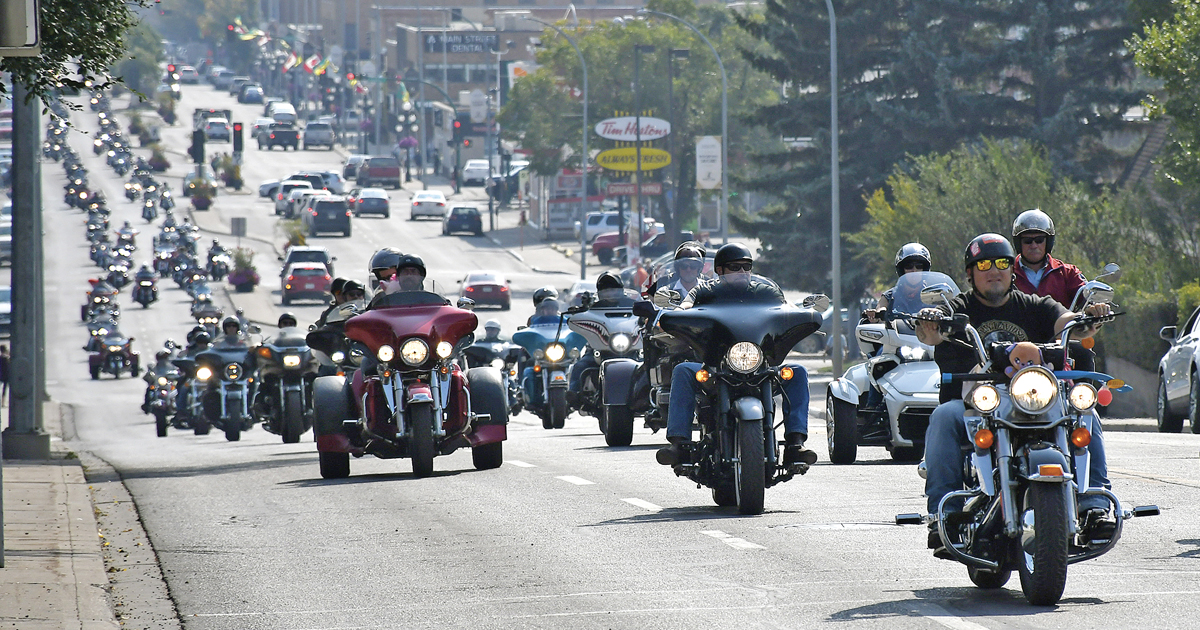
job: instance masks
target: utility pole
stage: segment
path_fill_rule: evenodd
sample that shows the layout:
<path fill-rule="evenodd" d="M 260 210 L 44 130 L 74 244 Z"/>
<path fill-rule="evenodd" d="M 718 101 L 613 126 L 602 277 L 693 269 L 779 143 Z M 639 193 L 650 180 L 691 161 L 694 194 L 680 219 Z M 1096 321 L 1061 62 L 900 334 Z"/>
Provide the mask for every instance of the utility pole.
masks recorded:
<path fill-rule="evenodd" d="M 641 150 L 641 126 L 640 67 L 641 53 L 653 53 L 656 48 L 652 45 L 635 45 L 635 69 L 634 82 L 635 104 L 635 196 L 637 208 L 636 224 L 634 233 L 636 241 L 626 247 L 627 258 L 626 262 L 631 265 L 635 265 L 636 261 L 628 254 L 636 253 L 637 258 L 641 258 L 640 247 L 643 241 L 643 213 L 641 189 L 642 185 Z"/>

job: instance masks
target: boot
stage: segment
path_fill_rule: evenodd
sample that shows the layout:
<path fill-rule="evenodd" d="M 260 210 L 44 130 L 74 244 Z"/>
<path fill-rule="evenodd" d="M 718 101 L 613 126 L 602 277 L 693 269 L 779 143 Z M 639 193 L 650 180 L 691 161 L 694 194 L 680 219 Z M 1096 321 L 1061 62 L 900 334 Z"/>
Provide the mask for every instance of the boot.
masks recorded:
<path fill-rule="evenodd" d="M 659 449 L 656 454 L 656 459 L 658 463 L 662 465 L 673 466 L 678 465 L 687 461 L 689 452 L 686 446 L 690 443 L 689 439 L 681 437 L 668 437 L 670 445 Z"/>
<path fill-rule="evenodd" d="M 814 465 L 818 458 L 815 452 L 805 448 L 806 435 L 802 433 L 789 433 L 785 435 L 785 448 L 783 462 L 783 466 L 791 466 L 795 464 L 804 464 L 809 466 Z"/>
<path fill-rule="evenodd" d="M 1103 544 L 1111 540 L 1116 530 L 1116 523 L 1114 518 L 1110 516 L 1107 510 L 1100 508 L 1093 508 L 1085 511 L 1081 517 L 1082 525 L 1082 537 L 1090 543 L 1095 544 Z"/>

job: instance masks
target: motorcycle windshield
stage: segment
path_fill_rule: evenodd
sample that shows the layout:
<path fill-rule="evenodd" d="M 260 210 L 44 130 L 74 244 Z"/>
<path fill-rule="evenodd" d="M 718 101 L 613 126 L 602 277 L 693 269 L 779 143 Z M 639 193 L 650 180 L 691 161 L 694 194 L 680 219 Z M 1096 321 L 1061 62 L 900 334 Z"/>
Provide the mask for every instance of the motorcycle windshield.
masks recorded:
<path fill-rule="evenodd" d="M 634 340 L 639 340 L 640 330 L 638 318 L 633 316 L 631 308 L 619 308 L 595 308 L 573 315 L 569 321 L 570 328 L 582 335 L 588 344 L 594 348 L 603 348 L 607 347 L 612 336 L 622 332 Z"/>
<path fill-rule="evenodd" d="M 557 335 L 558 339 L 568 349 L 582 349 L 586 344 L 586 340 L 580 335 L 570 330 L 565 321 L 559 333 L 558 317 L 554 316 L 553 323 L 537 323 L 513 334 L 513 342 L 525 349 L 530 354 L 537 350 L 544 349 L 546 345 L 554 341 Z"/>
<path fill-rule="evenodd" d="M 271 340 L 270 345 L 279 348 L 300 348 L 307 347 L 306 335 L 301 332 L 298 328 L 292 327 L 280 329 L 279 334 Z"/>
<path fill-rule="evenodd" d="M 903 314 L 912 315 L 924 308 L 935 308 L 942 305 L 923 302 L 922 292 L 931 289 L 940 289 L 948 298 L 952 298 L 960 292 L 954 281 L 947 275 L 937 272 L 913 272 L 901 275 L 892 291 L 892 302 L 890 308 L 894 314 Z"/>
<path fill-rule="evenodd" d="M 245 364 L 248 349 L 244 347 L 227 347 L 225 348 L 213 348 L 199 354 L 195 358 L 197 364 L 206 365 L 213 369 L 218 369 L 229 363 L 234 363 Z"/>
<path fill-rule="evenodd" d="M 779 366 L 797 343 L 820 328 L 822 321 L 821 315 L 810 309 L 802 309 L 790 304 L 776 304 L 730 302 L 703 305 L 689 309 L 663 312 L 658 323 L 664 331 L 685 341 L 707 365 L 720 365 L 730 347 L 736 343 L 746 341 L 754 343 L 762 349 L 765 361 L 771 366 Z"/>
<path fill-rule="evenodd" d="M 386 343 L 398 350 L 400 339 L 416 336 L 427 342 L 432 350 L 434 345 L 441 341 L 456 343 L 465 336 L 472 333 L 478 325 L 477 316 L 472 312 L 451 306 L 440 295 L 424 292 L 404 292 L 392 294 L 386 297 L 406 296 L 396 300 L 385 300 L 384 306 L 369 310 L 346 321 L 345 328 L 346 338 L 366 344 L 373 352 Z M 387 305 L 388 301 L 393 303 L 409 301 L 410 305 Z"/>

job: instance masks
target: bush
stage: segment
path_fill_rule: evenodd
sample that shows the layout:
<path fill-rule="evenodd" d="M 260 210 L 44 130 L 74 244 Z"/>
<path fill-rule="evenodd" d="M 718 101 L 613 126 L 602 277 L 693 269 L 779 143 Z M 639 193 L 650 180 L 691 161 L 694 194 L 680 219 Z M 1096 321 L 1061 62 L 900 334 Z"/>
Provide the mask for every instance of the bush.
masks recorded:
<path fill-rule="evenodd" d="M 155 144 L 152 147 L 152 153 L 148 161 L 149 167 L 155 172 L 164 172 L 172 166 L 167 159 L 165 153 L 162 149 L 161 145 Z"/>
<path fill-rule="evenodd" d="M 1172 325 L 1183 319 L 1177 317 L 1178 307 L 1170 296 L 1138 291 L 1129 287 L 1118 287 L 1116 297 L 1117 311 L 1126 313 L 1107 326 L 1100 332 L 1107 356 L 1121 358 L 1151 372 L 1156 372 L 1159 361 L 1171 344 L 1158 337 L 1159 330 L 1164 326 Z M 1200 298 L 1200 286 L 1196 286 L 1196 296 Z M 1183 316 L 1190 314 L 1190 309 Z"/>
<path fill-rule="evenodd" d="M 278 222 L 278 228 L 283 234 L 285 238 L 284 248 L 285 250 L 293 246 L 302 246 L 306 245 L 307 232 L 299 219 L 293 219 Z"/>
<path fill-rule="evenodd" d="M 247 248 L 240 247 L 233 250 L 233 268 L 228 277 L 229 283 L 234 285 L 243 284 L 248 282 L 257 285 L 261 280 L 254 264 L 253 265 L 254 250 Z"/>

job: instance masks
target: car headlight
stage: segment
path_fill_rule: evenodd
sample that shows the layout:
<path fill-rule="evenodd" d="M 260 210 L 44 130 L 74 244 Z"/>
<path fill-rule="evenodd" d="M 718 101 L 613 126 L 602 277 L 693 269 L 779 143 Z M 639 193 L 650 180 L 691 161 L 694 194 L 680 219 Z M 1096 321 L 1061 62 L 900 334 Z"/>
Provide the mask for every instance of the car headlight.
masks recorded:
<path fill-rule="evenodd" d="M 1091 409 L 1095 406 L 1098 397 L 1097 390 L 1091 385 L 1087 383 L 1078 383 L 1070 390 L 1069 397 L 1069 401 L 1072 407 L 1080 411 L 1087 411 Z"/>
<path fill-rule="evenodd" d="M 336 364 L 342 363 L 345 359 L 345 354 L 341 351 L 335 351 L 330 357 L 332 361 Z"/>
<path fill-rule="evenodd" d="M 1058 393 L 1056 380 L 1052 373 L 1045 368 L 1038 366 L 1024 368 L 1011 381 L 1009 392 L 1014 405 L 1021 411 L 1027 414 L 1036 415 L 1046 411 L 1056 399 Z"/>
<path fill-rule="evenodd" d="M 995 410 L 999 406 L 1000 398 L 998 390 L 992 385 L 983 384 L 976 387 L 969 393 L 969 401 L 973 408 L 983 413 L 989 413 Z"/>
<path fill-rule="evenodd" d="M 545 356 L 547 360 L 553 363 L 561 361 L 566 356 L 566 350 L 565 346 L 559 343 L 550 343 L 545 349 Z"/>
<path fill-rule="evenodd" d="M 196 370 L 195 376 L 197 380 L 202 381 L 206 381 L 212 377 L 212 370 L 207 367 L 201 367 Z"/>
<path fill-rule="evenodd" d="M 236 363 L 228 363 L 224 369 L 224 374 L 227 379 L 233 381 L 239 380 L 243 374 L 243 370 L 242 366 Z"/>
<path fill-rule="evenodd" d="M 401 350 L 402 358 L 405 363 L 412 366 L 418 366 L 425 362 L 428 356 L 428 346 L 423 340 L 417 339 L 410 339 L 403 344 Z"/>
<path fill-rule="evenodd" d="M 382 363 L 387 363 L 394 359 L 394 348 L 385 344 L 380 347 L 377 352 L 377 357 Z"/>
<path fill-rule="evenodd" d="M 157 378 L 157 382 L 159 386 L 163 386 L 167 385 L 168 381 L 167 377 L 161 376 Z"/>
<path fill-rule="evenodd" d="M 282 361 L 284 368 L 294 368 L 299 366 L 301 361 L 299 355 L 285 355 Z"/>
<path fill-rule="evenodd" d="M 451 356 L 453 349 L 453 345 L 446 341 L 440 341 L 436 347 L 436 352 L 439 357 L 443 359 L 447 359 Z"/>
<path fill-rule="evenodd" d="M 735 370 L 746 373 L 754 371 L 762 364 L 763 356 L 761 349 L 755 343 L 742 341 L 735 344 L 727 351 L 726 359 L 730 366 Z"/>
<path fill-rule="evenodd" d="M 631 345 L 631 340 L 629 336 L 623 333 L 619 333 L 610 338 L 610 344 L 614 352 L 623 353 L 627 351 Z"/>

